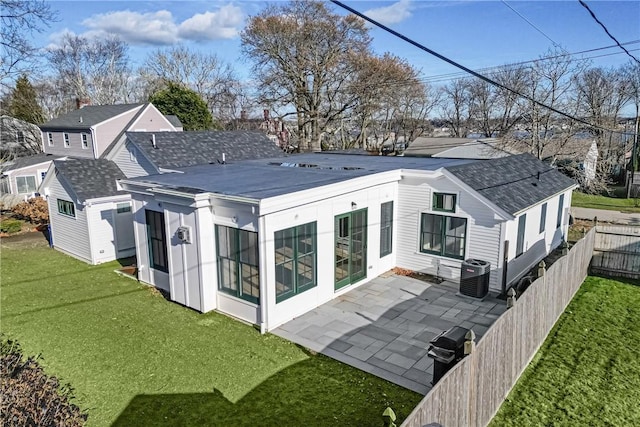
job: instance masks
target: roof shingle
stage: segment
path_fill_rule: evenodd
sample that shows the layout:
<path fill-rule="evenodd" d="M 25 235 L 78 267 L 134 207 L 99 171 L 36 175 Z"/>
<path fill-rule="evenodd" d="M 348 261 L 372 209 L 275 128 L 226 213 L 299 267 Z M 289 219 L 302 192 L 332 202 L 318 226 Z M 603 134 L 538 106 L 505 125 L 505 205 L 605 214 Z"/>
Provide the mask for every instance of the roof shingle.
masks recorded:
<path fill-rule="evenodd" d="M 260 132 L 242 131 L 189 131 L 187 132 L 127 132 L 128 141 L 132 143 L 146 155 L 158 168 L 171 169 L 221 162 L 224 153 L 226 163 L 243 160 L 276 157 L 284 154 L 267 136 Z M 155 134 L 155 149 L 152 142 Z"/>
<path fill-rule="evenodd" d="M 93 106 L 88 106 L 74 110 L 66 114 L 60 116 L 40 125 L 40 129 L 62 129 L 66 128 L 79 129 L 86 129 L 116 116 L 144 105 L 145 104 L 140 103 L 136 104 L 105 105 Z"/>
<path fill-rule="evenodd" d="M 523 210 L 576 185 L 574 181 L 536 158 L 528 154 L 522 154 L 502 158 L 446 167 L 448 171 L 500 208 L 510 214 L 515 215 Z"/>
<path fill-rule="evenodd" d="M 113 161 L 102 159 L 70 159 L 66 160 L 53 160 L 59 174 L 62 174 L 65 179 L 71 186 L 80 202 L 92 199 L 111 196 L 121 194 L 127 194 L 123 191 L 118 191 L 116 185 L 116 180 L 126 178 L 124 174 Z"/>

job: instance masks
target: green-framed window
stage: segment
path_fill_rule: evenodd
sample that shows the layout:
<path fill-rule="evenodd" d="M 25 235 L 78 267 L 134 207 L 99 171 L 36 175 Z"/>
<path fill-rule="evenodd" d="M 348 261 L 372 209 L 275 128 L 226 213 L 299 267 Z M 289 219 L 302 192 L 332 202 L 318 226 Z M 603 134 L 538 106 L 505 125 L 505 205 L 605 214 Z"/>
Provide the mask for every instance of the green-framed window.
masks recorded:
<path fill-rule="evenodd" d="M 380 236 L 380 257 L 385 256 L 392 253 L 392 243 L 393 221 L 393 201 L 389 201 L 381 204 Z"/>
<path fill-rule="evenodd" d="M 539 228 L 539 233 L 540 233 L 544 232 L 546 227 L 547 211 L 547 203 L 544 203 L 541 208 L 541 212 Z"/>
<path fill-rule="evenodd" d="M 446 193 L 433 193 L 432 208 L 434 211 L 455 212 L 456 202 L 457 197 L 456 194 Z"/>
<path fill-rule="evenodd" d="M 147 236 L 148 240 L 150 264 L 153 269 L 168 273 L 168 261 L 167 246 L 164 215 L 163 212 L 145 210 L 145 216 L 147 228 Z"/>
<path fill-rule="evenodd" d="M 420 252 L 458 259 L 464 259 L 466 244 L 466 239 L 467 219 L 457 217 L 423 213 L 421 217 L 421 225 Z"/>
<path fill-rule="evenodd" d="M 216 225 L 216 242 L 218 266 L 218 287 L 220 291 L 236 297 L 241 298 L 253 303 L 259 303 L 259 264 L 258 237 L 257 233 L 231 227 Z"/>
<path fill-rule="evenodd" d="M 519 217 L 518 224 L 517 240 L 516 247 L 516 257 L 522 255 L 524 251 L 524 247 L 526 227 L 526 214 L 524 214 Z"/>
<path fill-rule="evenodd" d="M 556 228 L 560 228 L 562 224 L 564 204 L 564 194 L 561 194 L 559 198 L 559 202 L 557 214 L 557 219 Z"/>
<path fill-rule="evenodd" d="M 57 199 L 57 202 L 58 212 L 63 215 L 73 217 L 75 218 L 75 206 L 73 202 L 68 201 L 60 199 Z"/>
<path fill-rule="evenodd" d="M 317 262 L 316 241 L 317 237 L 316 222 L 314 222 L 274 232 L 275 252 L 276 292 L 276 302 L 280 302 L 316 286 L 317 270 Z"/>

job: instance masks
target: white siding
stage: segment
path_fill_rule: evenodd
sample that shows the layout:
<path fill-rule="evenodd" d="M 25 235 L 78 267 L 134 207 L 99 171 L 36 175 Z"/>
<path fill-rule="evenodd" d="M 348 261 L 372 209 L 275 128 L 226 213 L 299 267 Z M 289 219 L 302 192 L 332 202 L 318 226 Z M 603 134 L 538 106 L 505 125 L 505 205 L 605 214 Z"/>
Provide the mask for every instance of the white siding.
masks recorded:
<path fill-rule="evenodd" d="M 565 240 L 568 229 L 568 220 L 572 191 L 564 192 L 564 199 L 562 211 L 562 226 L 556 227 L 560 194 L 544 202 L 531 207 L 520 214 L 515 220 L 506 222 L 506 238 L 509 242 L 509 261 L 507 273 L 507 282 L 510 283 L 524 275 L 542 259 Z M 518 221 L 522 214 L 527 214 L 523 253 L 516 258 L 516 251 L 518 231 Z M 540 233 L 539 229 L 543 203 L 547 203 L 547 211 L 544 232 Z"/>
<path fill-rule="evenodd" d="M 266 244 L 264 254 L 266 277 L 261 277 L 265 282 L 267 308 L 267 330 L 271 330 L 288 321 L 376 277 L 394 267 L 399 245 L 397 235 L 399 213 L 396 202 L 394 202 L 394 219 L 393 252 L 380 259 L 380 205 L 385 202 L 395 200 L 397 192 L 397 183 L 390 183 L 356 191 L 324 200 L 285 210 L 265 216 L 264 240 Z M 317 286 L 276 304 L 275 278 L 274 232 L 315 221 L 316 220 Z M 355 210 L 367 208 L 367 250 L 366 277 L 359 281 L 335 291 L 335 216 L 350 212 L 354 209 L 352 203 L 356 204 Z"/>
<path fill-rule="evenodd" d="M 499 288 L 501 271 L 499 262 L 500 250 L 500 221 L 492 210 L 461 188 L 444 177 L 436 179 L 427 179 L 405 178 L 399 183 L 398 210 L 398 245 L 397 266 L 434 275 L 447 279 L 459 280 L 461 260 L 421 253 L 419 249 L 421 213 L 433 213 L 467 218 L 467 233 L 465 259 L 474 258 L 489 261 L 491 265 L 491 277 L 490 284 L 492 288 Z M 432 192 L 457 193 L 457 203 L 456 212 L 451 214 L 439 212 L 432 212 Z"/>
<path fill-rule="evenodd" d="M 150 175 L 160 173 L 133 145 L 127 142 L 116 149 L 112 159 L 122 171 L 127 178 Z"/>
<path fill-rule="evenodd" d="M 59 180 L 57 174 L 50 181 L 48 200 L 51 230 L 54 248 L 78 258 L 89 263 L 93 262 L 92 258 L 88 231 L 87 214 L 85 207 L 79 204 L 75 203 L 75 218 L 58 213 L 57 199 L 62 199 L 68 201 L 75 202 L 69 192 Z"/>
<path fill-rule="evenodd" d="M 118 252 L 116 245 L 116 226 L 115 219 L 117 204 L 124 201 L 121 196 L 115 200 L 92 205 L 86 208 L 88 224 L 90 228 L 92 247 L 93 263 L 97 264 L 114 260 L 120 258 L 135 255 L 135 249 L 133 248 L 127 251 Z"/>

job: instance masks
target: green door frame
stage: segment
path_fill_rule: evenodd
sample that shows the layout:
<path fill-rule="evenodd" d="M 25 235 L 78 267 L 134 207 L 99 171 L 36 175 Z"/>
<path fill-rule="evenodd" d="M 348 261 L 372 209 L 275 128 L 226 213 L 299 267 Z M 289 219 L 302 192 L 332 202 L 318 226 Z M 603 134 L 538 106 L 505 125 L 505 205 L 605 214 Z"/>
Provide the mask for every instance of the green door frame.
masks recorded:
<path fill-rule="evenodd" d="M 354 283 L 366 277 L 367 253 L 367 208 L 335 216 L 335 251 L 334 255 L 335 283 L 335 290 L 337 290 Z"/>

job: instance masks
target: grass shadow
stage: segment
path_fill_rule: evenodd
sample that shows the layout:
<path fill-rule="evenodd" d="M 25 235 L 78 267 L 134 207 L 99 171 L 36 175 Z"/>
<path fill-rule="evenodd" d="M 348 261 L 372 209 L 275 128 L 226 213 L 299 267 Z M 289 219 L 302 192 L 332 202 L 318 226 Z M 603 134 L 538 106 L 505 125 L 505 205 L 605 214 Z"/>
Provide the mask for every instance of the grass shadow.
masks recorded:
<path fill-rule="evenodd" d="M 137 425 L 208 426 L 306 426 L 333 425 L 374 426 L 382 424 L 382 413 L 388 405 L 393 407 L 400 421 L 408 415 L 421 396 L 415 395 L 415 402 L 407 402 L 406 396 L 397 396 L 385 386 L 384 381 L 362 375 L 353 375 L 354 370 L 336 370 L 337 364 L 322 355 L 318 355 L 283 369 L 260 384 L 235 403 L 226 398 L 221 391 L 214 388 L 208 393 L 165 394 L 153 395 L 145 394 L 135 396 L 114 422 L 113 427 Z M 352 396 L 331 392 L 335 388 L 345 389 L 346 384 Z"/>

